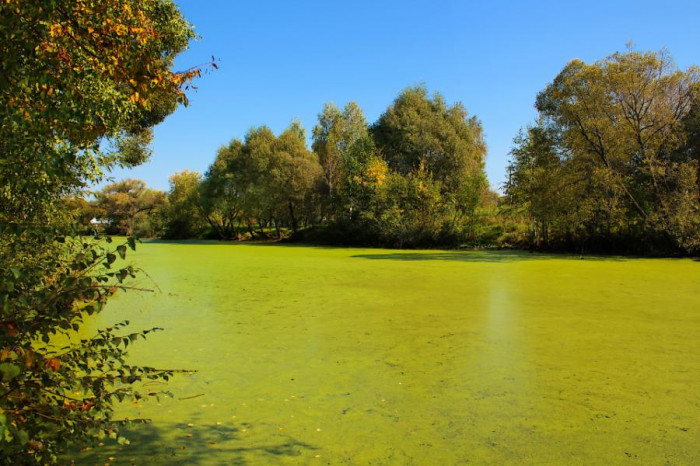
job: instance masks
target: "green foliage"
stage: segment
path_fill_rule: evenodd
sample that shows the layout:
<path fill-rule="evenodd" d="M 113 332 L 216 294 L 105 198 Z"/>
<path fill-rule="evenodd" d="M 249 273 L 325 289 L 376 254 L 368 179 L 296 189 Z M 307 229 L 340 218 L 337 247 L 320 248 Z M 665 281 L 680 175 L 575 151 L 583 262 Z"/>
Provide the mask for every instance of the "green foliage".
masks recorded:
<path fill-rule="evenodd" d="M 215 230 L 222 239 L 229 239 L 235 236 L 235 225 L 240 213 L 238 189 L 233 179 L 233 174 L 229 169 L 231 162 L 241 150 L 241 144 L 237 141 L 227 147 L 219 150 L 215 161 L 209 168 L 200 187 L 200 199 L 204 215 L 208 222 Z"/>
<path fill-rule="evenodd" d="M 403 92 L 370 131 L 361 109 L 352 101 L 341 111 L 331 103 L 325 105 L 313 130 L 313 153 L 307 150 L 303 128 L 296 122 L 276 138 L 268 127 L 253 128 L 242 141 L 236 140 L 219 150 L 200 187 L 201 208 L 212 228 L 223 238 L 237 237 L 236 225 L 246 224 L 250 237 L 266 237 L 263 226 L 276 226 L 279 237 L 281 225 L 289 227 L 294 235 L 301 227 L 321 225 L 330 239 L 347 243 L 367 243 L 397 246 L 450 245 L 476 241 L 480 219 L 477 213 L 488 190 L 484 170 L 485 147 L 479 122 L 473 117 L 469 118 L 460 103 L 449 108 L 439 95 L 429 99 L 424 88 L 411 88 Z"/>
<path fill-rule="evenodd" d="M 133 289 L 127 282 L 137 273 L 134 267 L 123 262 L 128 248 L 134 249 L 135 241 L 131 237 L 123 244 L 112 246 L 110 239 L 56 236 L 54 231 L 17 227 L 6 227 L 2 229 L 0 272 L 0 459 L 16 463 L 49 463 L 57 461 L 57 454 L 66 448 L 90 444 L 108 437 L 117 438 L 123 421 L 113 419 L 112 404 L 116 401 L 141 399 L 144 395 L 134 389 L 134 383 L 143 380 L 166 379 L 174 372 L 130 365 L 125 360 L 127 346 L 156 329 L 133 333 L 123 333 L 127 322 L 99 331 L 94 337 L 78 339 L 77 334 L 85 319 L 101 310 L 115 292 Z"/>
<path fill-rule="evenodd" d="M 527 225 L 527 237 L 519 240 L 539 247 L 549 245 L 550 230 L 556 227 L 558 221 L 570 211 L 572 207 L 563 195 L 569 182 L 564 176 L 562 159 L 557 150 L 555 136 L 552 129 L 545 126 L 541 120 L 536 125 L 528 128 L 525 133 L 521 131 L 515 140 L 515 146 L 511 152 L 512 159 L 508 167 L 509 178 L 506 187 L 508 204 L 503 210 L 509 214 L 523 214 Z"/>
<path fill-rule="evenodd" d="M 98 218 L 108 222 L 105 228 L 107 234 L 126 235 L 135 235 L 141 237 L 154 237 L 160 234 L 162 230 L 160 212 L 164 207 L 166 199 L 164 193 L 158 190 L 148 189 L 144 181 L 136 179 L 126 179 L 106 186 L 95 194 L 96 198 L 94 204 L 97 210 Z"/>
<path fill-rule="evenodd" d="M 379 193 L 379 204 L 375 219 L 379 222 L 377 226 L 383 238 L 383 242 L 394 247 L 414 247 L 418 245 L 433 244 L 437 243 L 436 234 L 440 231 L 443 218 L 441 214 L 445 209 L 444 201 L 440 194 L 440 184 L 435 182 L 426 168 L 422 166 L 413 173 L 406 175 L 395 173 L 389 174 Z"/>
<path fill-rule="evenodd" d="M 181 86 L 199 73 L 198 68 L 179 74 L 170 70 L 175 56 L 186 48 L 194 33 L 173 3 L 167 0 L 138 1 L 134 0 L 25 2 L 12 0 L 0 3 L 0 125 L 2 132 L 0 143 L 0 190 L 1 214 L 6 221 L 49 214 L 55 200 L 100 177 L 104 168 L 116 165 L 129 165 L 143 161 L 146 156 L 142 146 L 149 138 L 147 130 L 173 111 L 177 102 L 186 100 Z"/>
<path fill-rule="evenodd" d="M 322 168 L 324 181 L 322 194 L 327 198 L 328 210 L 327 214 L 334 218 L 340 215 L 353 212 L 355 202 L 351 199 L 354 181 L 355 177 L 361 172 L 361 166 L 374 151 L 373 143 L 369 136 L 367 124 L 363 112 L 355 102 L 349 102 L 342 112 L 332 103 L 325 104 L 323 110 L 318 117 L 318 123 L 313 130 L 313 140 L 312 149 L 317 155 Z"/>
<path fill-rule="evenodd" d="M 435 180 L 443 183 L 443 192 L 456 191 L 462 184 L 466 176 L 480 173 L 482 177 L 486 147 L 483 140 L 481 124 L 475 117 L 467 117 L 467 111 L 460 102 L 448 107 L 441 95 L 436 94 L 430 99 L 425 87 L 414 87 L 403 91 L 371 129 L 377 147 L 384 157 L 392 170 L 402 174 L 408 174 L 424 165 L 426 170 L 433 174 Z"/>
<path fill-rule="evenodd" d="M 577 60 L 570 62 L 547 88 L 537 96 L 537 105 L 541 118 L 537 127 L 529 129 L 527 137 L 516 140 L 511 182 L 508 188 L 511 201 L 527 210 L 533 230 L 538 226 L 540 231 L 530 235 L 530 242 L 538 245 L 547 240 L 547 228 L 554 225 L 558 243 L 607 243 L 607 247 L 618 249 L 624 244 L 638 250 L 697 251 L 700 220 L 700 185 L 698 181 L 698 160 L 693 130 L 696 126 L 693 111 L 698 101 L 698 70 L 694 68 L 684 71 L 677 70 L 666 53 L 628 51 L 622 54 L 618 53 L 590 65 Z"/>
<path fill-rule="evenodd" d="M 112 404 L 123 399 L 141 397 L 132 387 L 139 381 L 167 377 L 172 372 L 128 365 L 124 359 L 126 347 L 146 332 L 121 335 L 123 325 L 100 331 L 93 339 L 75 340 L 84 319 L 101 310 L 115 292 L 126 289 L 136 270 L 120 261 L 135 244 L 134 239 L 110 249 L 108 240 L 65 236 L 75 215 L 88 210 L 76 198 L 82 188 L 101 179 L 105 170 L 115 166 L 131 166 L 146 160 L 152 127 L 185 101 L 185 85 L 200 72 L 199 67 L 180 73 L 170 70 L 175 56 L 186 48 L 194 33 L 173 2 L 166 0 L 83 0 L 32 2 L 9 0 L 0 3 L 0 438 L 0 461 L 6 464 L 53 463 L 66 447 L 94 442 L 106 437 L 118 439 L 118 422 L 112 418 Z M 133 223 L 124 231 L 140 229 Z"/>
<path fill-rule="evenodd" d="M 312 189 L 316 187 L 321 177 L 321 168 L 315 155 L 306 148 L 305 133 L 298 122 L 293 122 L 277 139 L 273 147 L 273 158 L 269 174 L 269 185 L 271 189 L 272 198 L 276 200 L 276 216 L 289 224 L 294 232 L 298 230 L 301 222 L 310 220 L 314 214 L 315 207 L 311 199 Z"/>
<path fill-rule="evenodd" d="M 186 170 L 172 175 L 169 179 L 170 189 L 167 194 L 167 201 L 163 213 L 165 227 L 164 238 L 177 239 L 195 237 L 203 227 L 200 207 L 199 188 L 201 181 L 200 173 Z"/>
<path fill-rule="evenodd" d="M 441 198 L 440 208 L 434 213 L 441 227 L 432 229 L 434 235 L 460 236 L 464 240 L 473 242 L 477 209 L 488 186 L 484 170 L 484 161 L 486 150 L 480 122 L 474 117 L 468 117 L 465 108 L 459 103 L 448 107 L 442 96 L 436 93 L 431 99 L 423 86 L 404 90 L 371 129 L 377 149 L 384 156 L 391 171 L 406 176 L 412 176 L 420 172 L 428 173 L 433 183 L 437 183 L 437 189 Z"/>
<path fill-rule="evenodd" d="M 308 223 L 318 209 L 312 198 L 321 176 L 321 169 L 314 154 L 307 150 L 304 132 L 300 125 L 296 122 L 277 137 L 266 126 L 249 130 L 244 142 L 235 139 L 227 146 L 220 149 L 216 159 L 207 172 L 200 188 L 202 209 L 208 222 L 221 238 L 228 239 L 237 235 L 235 227 L 238 222 L 245 223 L 254 238 L 253 224 L 258 223 L 260 235 L 264 236 L 263 223 L 274 224 L 279 234 L 281 224 L 286 224 L 296 231 L 301 223 Z"/>

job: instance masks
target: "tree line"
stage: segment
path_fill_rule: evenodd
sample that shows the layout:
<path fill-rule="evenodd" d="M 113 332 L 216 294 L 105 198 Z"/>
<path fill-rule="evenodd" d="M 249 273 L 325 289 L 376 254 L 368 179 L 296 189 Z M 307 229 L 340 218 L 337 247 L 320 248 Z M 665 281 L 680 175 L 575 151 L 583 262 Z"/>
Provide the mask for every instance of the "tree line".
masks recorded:
<path fill-rule="evenodd" d="M 97 215 L 110 220 L 110 233 L 152 235 L 173 239 L 203 237 L 224 239 L 281 237 L 287 235 L 303 240 L 396 247 L 429 247 L 488 246 L 583 252 L 693 254 L 700 250 L 700 98 L 697 67 L 679 71 L 667 53 L 629 51 L 612 55 L 590 65 L 573 59 L 537 97 L 538 119 L 515 137 L 502 196 L 489 187 L 484 171 L 486 148 L 479 119 L 468 115 L 462 103 L 449 106 L 440 94 L 429 95 L 424 86 L 405 88 L 374 124 L 368 124 L 359 106 L 352 101 L 341 110 L 332 103 L 325 104 L 312 131 L 311 149 L 307 148 L 305 131 L 297 121 L 277 136 L 266 126 L 252 128 L 242 140 L 236 139 L 220 149 L 205 175 L 186 171 L 171 176 L 169 193 L 148 191 L 141 181 L 128 180 L 108 186 L 91 203 Z M 133 200 L 130 206 L 117 200 L 127 191 Z"/>
<path fill-rule="evenodd" d="M 429 95 L 424 86 L 405 89 L 373 125 L 369 125 L 358 105 L 351 101 L 341 110 L 332 103 L 325 104 L 312 131 L 311 151 L 307 147 L 305 131 L 297 121 L 277 136 L 266 126 L 252 128 L 242 140 L 235 139 L 219 150 L 214 161 L 204 175 L 187 171 L 171 175 L 169 193 L 159 195 L 146 189 L 141 181 L 129 180 L 109 185 L 97 194 L 92 206 L 95 216 L 108 219 L 110 232 L 159 234 L 166 238 L 216 237 L 221 239 L 282 237 L 286 233 L 301 238 L 359 244 L 373 244 L 397 247 L 428 246 L 470 243 L 477 240 L 480 210 L 495 196 L 489 189 L 484 170 L 486 150 L 480 121 L 469 116 L 462 104 L 448 105 L 440 94 Z M 127 216 L 126 212 L 144 212 L 151 209 L 150 225 L 141 222 L 144 216 Z M 132 199 L 130 207 L 120 200 Z"/>

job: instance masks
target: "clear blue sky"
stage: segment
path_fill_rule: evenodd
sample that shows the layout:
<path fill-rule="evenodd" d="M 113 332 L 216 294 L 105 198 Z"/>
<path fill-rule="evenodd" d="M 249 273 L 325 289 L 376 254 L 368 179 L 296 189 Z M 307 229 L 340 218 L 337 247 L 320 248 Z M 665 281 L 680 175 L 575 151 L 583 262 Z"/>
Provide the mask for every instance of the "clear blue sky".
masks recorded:
<path fill-rule="evenodd" d="M 504 180 L 508 153 L 518 129 L 533 121 L 536 114 L 533 105 L 536 94 L 547 85 L 570 59 L 578 58 L 591 62 L 625 49 L 626 42 L 633 41 L 637 50 L 657 50 L 666 46 L 681 69 L 700 63 L 700 1 L 612 1 L 606 2 L 524 1 L 296 1 L 177 0 L 178 4 L 201 38 L 176 61 L 181 70 L 217 57 L 220 69 L 198 80 L 199 91 L 191 94 L 191 106 L 180 109 L 155 129 L 154 156 L 144 165 L 128 171 L 117 170 L 111 175 L 116 179 L 131 177 L 144 179 L 151 187 L 168 190 L 168 176 L 186 168 L 204 173 L 220 147 L 234 138 L 242 138 L 250 127 L 266 124 L 279 134 L 294 118 L 301 120 L 309 135 L 324 102 L 332 101 L 341 106 L 354 99 L 360 105 L 369 122 L 374 122 L 404 87 L 424 83 L 431 92 L 440 92 L 449 103 L 460 101 L 481 120 L 489 150 L 485 168 L 492 187 L 498 188 Z"/>

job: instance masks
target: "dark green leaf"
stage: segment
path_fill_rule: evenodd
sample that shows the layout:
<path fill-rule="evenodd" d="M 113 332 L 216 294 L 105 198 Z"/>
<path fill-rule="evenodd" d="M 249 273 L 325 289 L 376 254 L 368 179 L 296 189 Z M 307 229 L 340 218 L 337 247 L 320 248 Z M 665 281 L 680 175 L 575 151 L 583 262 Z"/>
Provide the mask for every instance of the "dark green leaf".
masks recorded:
<path fill-rule="evenodd" d="M 2 373 L 2 378 L 3 382 L 9 382 L 18 376 L 21 372 L 21 368 L 19 366 L 9 363 L 5 362 L 0 364 L 0 373 Z"/>

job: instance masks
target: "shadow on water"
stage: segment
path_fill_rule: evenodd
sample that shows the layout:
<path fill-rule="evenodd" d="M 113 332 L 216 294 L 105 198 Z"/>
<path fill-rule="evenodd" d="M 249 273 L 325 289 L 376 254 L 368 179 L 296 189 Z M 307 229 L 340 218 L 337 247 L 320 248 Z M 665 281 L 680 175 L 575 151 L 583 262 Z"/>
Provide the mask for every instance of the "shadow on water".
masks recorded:
<path fill-rule="evenodd" d="M 624 262 L 635 259 L 649 259 L 649 257 L 638 256 L 600 255 L 583 255 L 571 253 L 543 252 L 533 252 L 525 250 L 484 250 L 480 249 L 468 250 L 451 250 L 447 249 L 423 250 L 395 249 L 396 252 L 369 254 L 357 254 L 349 257 L 377 260 L 426 261 L 434 260 L 472 262 L 490 262 L 497 263 L 540 260 L 577 260 L 617 262 Z M 325 245 L 309 243 L 276 241 L 276 240 L 245 241 L 199 240 L 166 240 L 155 239 L 143 241 L 148 244 L 181 245 L 209 245 L 248 246 L 290 248 L 307 248 L 333 250 L 360 250 L 375 249 L 379 251 L 393 251 L 383 248 Z"/>
<path fill-rule="evenodd" d="M 471 251 L 437 251 L 405 252 L 373 254 L 357 254 L 350 257 L 375 260 L 420 261 L 453 261 L 468 262 L 491 263 L 502 263 L 524 261 L 551 260 L 553 259 L 564 260 L 611 261 L 619 262 L 628 260 L 628 258 L 621 257 L 585 256 L 582 257 L 577 255 L 532 253 L 525 251 L 484 251 L 475 250 Z"/>
<path fill-rule="evenodd" d="M 218 425 L 199 424 L 195 418 L 191 423 L 151 424 L 141 424 L 130 427 L 123 432 L 131 443 L 123 446 L 112 443 L 75 454 L 74 463 L 79 465 L 112 464 L 116 465 L 185 464 L 228 464 L 233 465 L 266 464 L 279 462 L 281 457 L 299 457 L 306 451 L 315 451 L 319 448 L 285 435 L 276 435 L 268 441 L 252 441 L 243 434 L 256 429 L 246 422 L 233 427 Z"/>
<path fill-rule="evenodd" d="M 344 247 L 313 244 L 307 243 L 279 241 L 275 239 L 271 240 L 246 240 L 242 241 L 236 240 L 195 239 L 183 240 L 146 239 L 145 239 L 140 241 L 144 244 L 183 245 L 211 245 L 220 246 L 222 245 L 235 247 L 238 246 L 252 246 L 275 247 L 300 247 L 298 248 L 308 247 L 328 249 L 339 249 Z"/>

